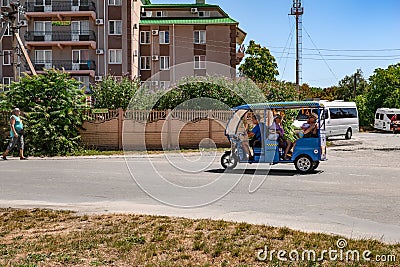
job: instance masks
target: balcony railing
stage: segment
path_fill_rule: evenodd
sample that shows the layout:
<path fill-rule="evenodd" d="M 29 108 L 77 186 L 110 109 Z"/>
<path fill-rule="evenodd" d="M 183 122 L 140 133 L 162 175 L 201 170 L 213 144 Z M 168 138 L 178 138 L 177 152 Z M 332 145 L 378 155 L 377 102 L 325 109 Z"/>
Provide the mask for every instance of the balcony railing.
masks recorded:
<path fill-rule="evenodd" d="M 29 42 L 38 42 L 65 41 L 79 42 L 86 41 L 96 41 L 96 36 L 94 31 L 88 30 L 90 31 L 30 31 L 25 33 L 25 40 Z"/>
<path fill-rule="evenodd" d="M 81 0 L 79 4 L 78 5 L 78 1 L 73 0 L 75 1 L 49 1 L 49 4 L 38 5 L 34 2 L 28 2 L 26 5 L 26 12 L 69 12 L 90 11 L 96 11 L 96 7 L 94 2 Z M 44 0 L 42 1 L 45 2 Z"/>
<path fill-rule="evenodd" d="M 62 70 L 60 69 L 64 69 L 67 71 L 92 70 L 96 70 L 96 65 L 94 60 L 83 60 L 79 62 L 77 62 L 70 60 L 57 60 L 47 61 L 39 60 L 35 60 L 32 62 L 36 71 L 41 71 L 44 69 L 50 69 L 52 68 Z"/>

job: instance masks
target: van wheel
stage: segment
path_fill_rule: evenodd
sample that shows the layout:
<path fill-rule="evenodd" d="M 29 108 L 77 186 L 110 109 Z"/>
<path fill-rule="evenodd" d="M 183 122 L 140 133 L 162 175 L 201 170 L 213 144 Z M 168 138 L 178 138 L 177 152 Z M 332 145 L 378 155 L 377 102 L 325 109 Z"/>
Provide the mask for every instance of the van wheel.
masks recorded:
<path fill-rule="evenodd" d="M 231 155 L 231 152 L 228 152 L 228 151 L 224 153 L 221 158 L 221 164 L 224 169 L 229 169 L 227 170 L 233 169 L 237 166 L 238 160 L 236 156 L 235 155 Z"/>
<path fill-rule="evenodd" d="M 349 128 L 346 133 L 345 138 L 346 140 L 350 140 L 352 137 L 352 130 Z"/>
<path fill-rule="evenodd" d="M 306 155 L 300 155 L 295 161 L 295 166 L 296 170 L 302 173 L 310 173 L 313 169 L 314 164 L 310 157 Z"/>

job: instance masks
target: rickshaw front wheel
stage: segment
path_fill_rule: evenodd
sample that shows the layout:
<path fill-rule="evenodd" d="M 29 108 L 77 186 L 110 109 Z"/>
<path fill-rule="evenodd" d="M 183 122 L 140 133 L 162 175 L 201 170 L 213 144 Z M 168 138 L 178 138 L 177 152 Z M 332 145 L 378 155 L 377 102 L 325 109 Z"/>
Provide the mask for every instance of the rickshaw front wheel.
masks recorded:
<path fill-rule="evenodd" d="M 309 156 L 305 155 L 301 155 L 294 162 L 296 170 L 302 173 L 309 173 L 314 170 L 317 166 L 314 167 L 314 163 Z"/>
<path fill-rule="evenodd" d="M 230 151 L 228 151 L 224 153 L 221 158 L 221 164 L 224 169 L 233 169 L 237 166 L 238 160 L 238 158 L 234 155 L 232 155 Z"/>

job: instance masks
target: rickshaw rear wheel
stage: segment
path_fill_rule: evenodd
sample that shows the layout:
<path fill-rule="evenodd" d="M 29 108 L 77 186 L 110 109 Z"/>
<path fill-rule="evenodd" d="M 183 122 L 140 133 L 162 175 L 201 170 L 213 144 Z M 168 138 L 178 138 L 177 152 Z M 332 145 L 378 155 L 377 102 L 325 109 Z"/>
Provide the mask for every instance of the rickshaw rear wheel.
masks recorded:
<path fill-rule="evenodd" d="M 305 155 L 302 155 L 297 158 L 296 159 L 294 163 L 296 170 L 302 173 L 309 173 L 314 170 L 314 164 L 312 160 L 309 156 Z"/>
<path fill-rule="evenodd" d="M 227 170 L 233 169 L 237 166 L 238 160 L 236 156 L 231 154 L 230 150 L 228 153 L 228 151 L 224 153 L 221 158 L 221 164 L 224 169 L 229 169 Z"/>

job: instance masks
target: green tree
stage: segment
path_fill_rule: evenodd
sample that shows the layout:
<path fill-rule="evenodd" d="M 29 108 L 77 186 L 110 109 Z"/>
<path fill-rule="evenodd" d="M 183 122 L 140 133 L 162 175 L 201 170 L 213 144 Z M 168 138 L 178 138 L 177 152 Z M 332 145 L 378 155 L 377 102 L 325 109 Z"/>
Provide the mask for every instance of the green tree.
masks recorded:
<path fill-rule="evenodd" d="M 19 82 L 12 83 L 10 91 L 5 92 L 6 101 L 9 107 L 19 107 L 24 113 L 24 122 L 26 130 L 26 140 L 29 145 L 28 150 L 30 153 L 38 155 L 63 155 L 74 151 L 80 148 L 80 139 L 79 130 L 83 122 L 84 116 L 82 110 L 85 106 L 85 96 L 81 87 L 81 83 L 72 78 L 66 73 L 53 70 L 49 70 L 43 75 L 22 77 Z"/>
<path fill-rule="evenodd" d="M 262 83 L 272 81 L 276 81 L 276 76 L 279 75 L 277 63 L 276 64 L 275 59 L 267 48 L 255 43 L 255 41 L 251 40 L 247 49 L 246 52 L 247 57 L 246 57 L 244 62 L 239 68 L 240 73 L 257 83 Z"/>
<path fill-rule="evenodd" d="M 324 93 L 322 88 L 316 87 L 311 87 L 307 84 L 305 83 L 300 86 L 299 99 L 302 100 L 311 100 L 317 98 L 322 98 L 323 94 Z"/>
<path fill-rule="evenodd" d="M 369 78 L 370 82 L 370 90 L 368 94 L 368 103 L 374 111 L 378 108 L 382 107 L 393 108 L 400 108 L 400 63 L 394 65 L 390 65 L 387 69 L 383 69 L 379 68 L 375 70 L 373 75 Z"/>
<path fill-rule="evenodd" d="M 208 76 L 206 77 L 188 77 L 180 81 L 177 86 L 162 96 L 158 101 L 155 108 L 160 109 L 173 109 L 179 105 L 186 102 L 188 103 L 188 109 L 194 108 L 205 109 L 217 109 L 228 106 L 233 107 L 247 103 L 264 102 L 264 96 L 261 90 L 250 80 L 245 78 L 229 79 L 225 77 L 213 76 Z M 195 102 L 189 100 L 198 98 L 210 98 L 218 101 L 203 101 L 200 107 L 195 107 L 191 105 Z M 185 106 L 181 106 L 182 109 Z"/>
<path fill-rule="evenodd" d="M 361 95 L 366 93 L 368 86 L 368 82 L 364 78 L 361 69 L 357 69 L 357 70 L 354 74 L 350 76 L 346 76 L 340 81 L 336 92 L 335 93 L 335 99 L 341 99 L 347 101 L 352 101 L 355 99 L 354 94 L 354 92 L 357 97 L 357 95 Z M 355 93 L 354 91 L 354 86 L 356 83 L 356 91 Z"/>
<path fill-rule="evenodd" d="M 140 86 L 140 80 L 132 80 L 127 77 L 124 77 L 120 80 L 119 80 L 112 76 L 107 76 L 104 80 L 92 87 L 92 96 L 94 99 L 94 108 L 101 108 L 116 109 L 121 108 L 126 110 L 133 96 Z"/>

